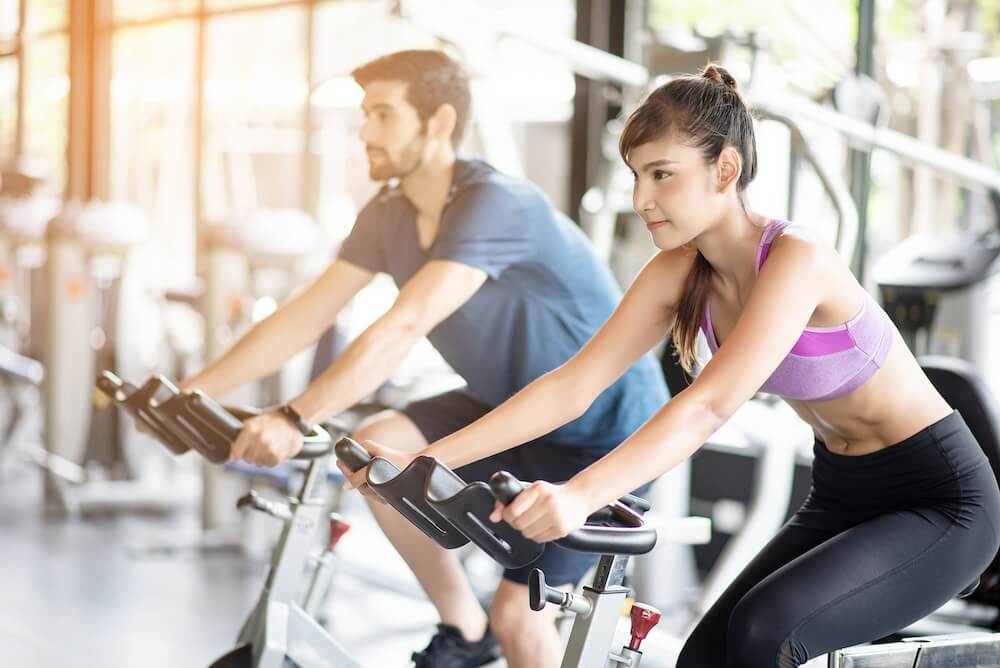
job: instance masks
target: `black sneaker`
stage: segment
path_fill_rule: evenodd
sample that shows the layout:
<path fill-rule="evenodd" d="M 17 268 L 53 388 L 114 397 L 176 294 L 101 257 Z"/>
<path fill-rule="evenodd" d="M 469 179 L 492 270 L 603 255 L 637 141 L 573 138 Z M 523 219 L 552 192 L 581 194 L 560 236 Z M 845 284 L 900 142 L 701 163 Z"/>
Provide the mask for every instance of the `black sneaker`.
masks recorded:
<path fill-rule="evenodd" d="M 411 656 L 415 668 L 477 668 L 497 660 L 501 655 L 499 645 L 488 626 L 482 639 L 471 642 L 465 639 L 460 630 L 455 626 L 444 624 L 437 624 L 438 630 L 426 648 L 419 652 L 414 652 Z"/>

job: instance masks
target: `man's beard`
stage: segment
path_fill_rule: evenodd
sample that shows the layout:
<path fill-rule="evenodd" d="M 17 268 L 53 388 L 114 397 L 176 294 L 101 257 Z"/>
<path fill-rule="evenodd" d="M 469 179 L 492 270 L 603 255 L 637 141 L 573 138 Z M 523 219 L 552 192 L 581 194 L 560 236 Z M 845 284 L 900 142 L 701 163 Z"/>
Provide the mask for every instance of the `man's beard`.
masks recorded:
<path fill-rule="evenodd" d="M 416 171 L 423 163 L 423 151 L 427 141 L 420 136 L 409 143 L 404 149 L 398 160 L 393 160 L 385 149 L 373 149 L 380 152 L 385 157 L 379 164 L 373 163 L 369 156 L 369 168 L 370 178 L 375 181 L 386 181 L 392 179 L 401 179 Z"/>

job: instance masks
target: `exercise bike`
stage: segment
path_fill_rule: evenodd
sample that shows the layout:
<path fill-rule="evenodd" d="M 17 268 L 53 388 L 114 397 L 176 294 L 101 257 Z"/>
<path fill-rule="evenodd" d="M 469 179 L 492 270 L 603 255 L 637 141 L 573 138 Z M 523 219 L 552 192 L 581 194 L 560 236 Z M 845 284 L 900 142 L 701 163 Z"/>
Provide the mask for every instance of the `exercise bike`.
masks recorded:
<path fill-rule="evenodd" d="M 265 499 L 252 491 L 239 499 L 237 506 L 266 513 L 282 521 L 284 527 L 274 552 L 262 592 L 239 633 L 236 646 L 213 662 L 209 668 L 362 668 L 348 652 L 316 619 L 332 576 L 335 546 L 349 527 L 335 512 L 325 517 L 326 501 L 315 492 L 318 483 L 327 473 L 333 438 L 347 432 L 340 424 L 329 422 L 306 437 L 303 447 L 294 459 L 307 463 L 304 480 L 298 493 L 287 504 Z M 212 463 L 221 465 L 228 460 L 231 446 L 242 426 L 242 421 L 260 413 L 254 410 L 224 407 L 199 391 L 181 392 L 165 377 L 155 376 L 139 387 L 105 371 L 97 380 L 97 387 L 123 409 L 134 417 L 175 455 L 193 451 Z M 323 521 L 329 522 L 329 539 L 312 567 L 304 597 L 299 594 L 303 574 L 310 570 L 311 553 Z"/>
<path fill-rule="evenodd" d="M 656 544 L 657 531 L 644 523 L 643 516 L 650 506 L 645 500 L 629 495 L 589 516 L 586 525 L 555 542 L 569 549 L 602 555 L 593 581 L 579 596 L 547 586 L 542 571 L 534 569 L 529 585 L 531 607 L 538 611 L 551 602 L 576 615 L 560 668 L 637 668 L 642 660 L 641 644 L 660 618 L 659 610 L 636 602 L 631 607 L 631 640 L 615 652 L 611 645 L 629 590 L 623 585 L 628 557 L 650 552 Z M 468 483 L 432 457 L 418 457 L 402 471 L 386 459 L 372 456 L 353 440 L 343 437 L 334 448 L 337 456 L 352 472 L 367 468 L 366 481 L 375 493 L 441 546 L 451 550 L 471 542 L 506 568 L 520 568 L 539 558 L 546 546 L 528 540 L 506 522 L 494 523 L 488 519 L 496 502 L 509 503 L 523 490 L 523 484 L 505 471 L 495 473 L 488 484 L 481 482 Z"/>

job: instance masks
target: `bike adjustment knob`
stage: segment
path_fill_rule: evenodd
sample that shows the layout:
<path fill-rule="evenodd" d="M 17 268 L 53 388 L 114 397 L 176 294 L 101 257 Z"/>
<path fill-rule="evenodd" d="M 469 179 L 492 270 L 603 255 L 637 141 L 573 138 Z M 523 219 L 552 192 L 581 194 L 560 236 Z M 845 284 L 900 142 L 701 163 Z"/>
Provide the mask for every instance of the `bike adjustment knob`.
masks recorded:
<path fill-rule="evenodd" d="M 660 611 L 651 606 L 639 603 L 634 603 L 630 612 L 631 619 L 631 639 L 628 647 L 633 650 L 638 651 L 641 643 L 646 637 L 653 627 L 660 621 L 661 615 Z"/>

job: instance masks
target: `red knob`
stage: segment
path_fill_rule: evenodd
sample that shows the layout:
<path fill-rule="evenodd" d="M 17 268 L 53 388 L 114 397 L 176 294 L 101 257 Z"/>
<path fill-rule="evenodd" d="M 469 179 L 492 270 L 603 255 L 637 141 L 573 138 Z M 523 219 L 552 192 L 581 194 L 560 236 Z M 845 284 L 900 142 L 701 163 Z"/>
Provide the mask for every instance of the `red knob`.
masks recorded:
<path fill-rule="evenodd" d="M 328 550 L 332 552 L 335 548 L 340 539 L 350 528 L 350 524 L 343 520 L 343 519 L 338 513 L 330 513 L 330 524 Z"/>
<path fill-rule="evenodd" d="M 661 615 L 660 611 L 651 606 L 639 603 L 634 603 L 631 609 L 631 640 L 629 644 L 629 648 L 638 652 L 640 644 L 646 637 L 652 628 L 660 621 Z"/>

